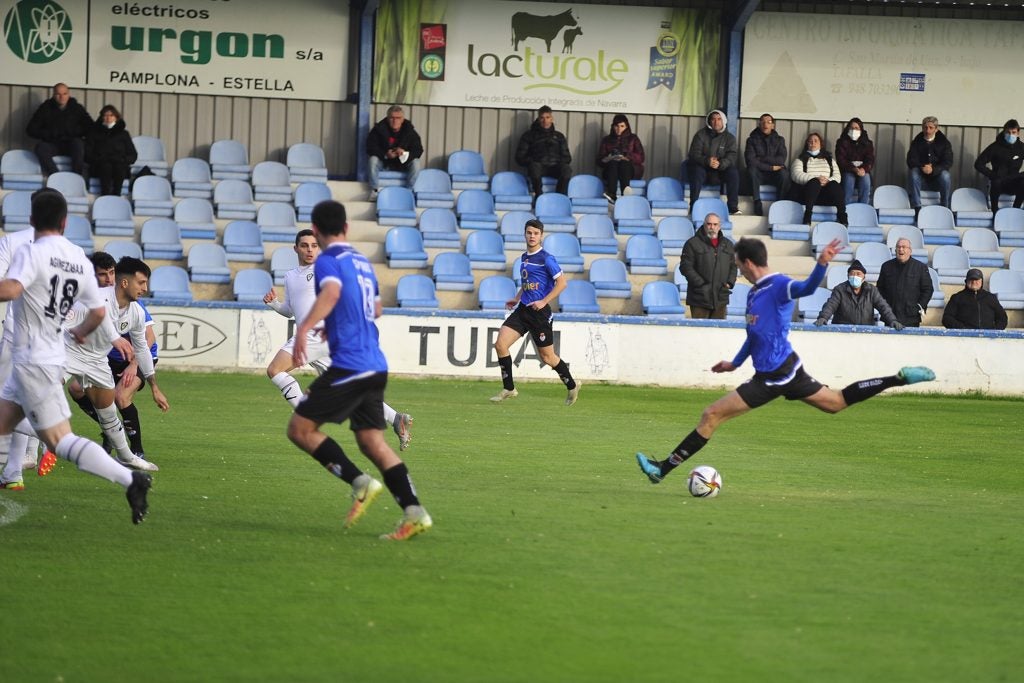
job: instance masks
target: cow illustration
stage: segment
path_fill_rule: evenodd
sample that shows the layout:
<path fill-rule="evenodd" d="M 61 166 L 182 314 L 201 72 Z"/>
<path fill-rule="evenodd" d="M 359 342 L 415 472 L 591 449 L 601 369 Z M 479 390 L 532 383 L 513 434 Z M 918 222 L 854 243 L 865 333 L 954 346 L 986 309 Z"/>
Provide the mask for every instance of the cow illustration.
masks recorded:
<path fill-rule="evenodd" d="M 582 28 L 578 27 L 565 30 L 562 35 L 563 39 L 563 45 L 562 54 L 567 53 L 572 54 L 574 41 L 579 36 L 583 34 Z"/>
<path fill-rule="evenodd" d="M 538 38 L 544 41 L 548 52 L 550 53 L 552 41 L 563 27 L 577 27 L 577 19 L 571 15 L 572 10 L 570 9 L 556 15 L 535 15 L 524 12 L 517 12 L 511 17 L 512 39 L 513 50 L 518 51 L 519 43 L 528 38 Z"/>

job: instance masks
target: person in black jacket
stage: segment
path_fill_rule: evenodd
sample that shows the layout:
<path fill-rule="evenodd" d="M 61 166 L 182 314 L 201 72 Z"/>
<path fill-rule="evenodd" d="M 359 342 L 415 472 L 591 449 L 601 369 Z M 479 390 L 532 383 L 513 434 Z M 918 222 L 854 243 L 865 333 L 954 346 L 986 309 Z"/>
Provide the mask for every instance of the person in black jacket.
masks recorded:
<path fill-rule="evenodd" d="M 1024 162 L 1024 143 L 1020 139 L 1020 128 L 1016 119 L 1010 119 L 1005 124 L 993 143 L 986 147 L 978 157 L 975 163 L 975 169 L 989 179 L 990 209 L 994 212 L 998 210 L 998 199 L 1001 194 L 1014 194 L 1013 207 L 1020 208 L 1024 205 L 1024 174 L 1021 169 Z"/>
<path fill-rule="evenodd" d="M 88 164 L 90 176 L 98 179 L 100 186 L 100 195 L 120 195 L 124 181 L 129 177 L 131 165 L 137 160 L 137 151 L 118 110 L 112 105 L 108 104 L 102 108 L 97 120 L 89 130 L 85 142 L 85 157 Z"/>
<path fill-rule="evenodd" d="M 410 188 L 414 185 L 416 177 L 420 169 L 420 160 L 424 151 L 420 137 L 413 125 L 405 116 L 403 108 L 398 105 L 393 105 L 387 109 L 387 117 L 376 123 L 367 137 L 366 149 L 369 156 L 369 171 L 371 190 L 369 201 L 375 201 L 379 188 L 379 174 L 382 169 L 405 172 L 407 176 L 407 181 Z"/>
<path fill-rule="evenodd" d="M 521 136 L 515 155 L 516 163 L 525 167 L 535 196 L 542 194 L 542 176 L 555 177 L 557 181 L 556 192 L 567 194 L 568 182 L 572 175 L 571 164 L 572 159 L 565 136 L 555 129 L 552 109 L 545 105 L 538 109 L 538 116 L 529 129 Z"/>
<path fill-rule="evenodd" d="M 760 186 L 764 184 L 774 185 L 777 190 L 777 199 L 785 199 L 789 196 L 790 176 L 787 168 L 788 156 L 785 138 L 778 134 L 775 128 L 775 119 L 771 114 L 765 113 L 759 118 L 758 125 L 748 136 L 745 146 L 744 158 L 751 181 L 755 215 L 763 216 L 763 206 L 760 193 Z"/>
<path fill-rule="evenodd" d="M 971 268 L 965 275 L 965 289 L 952 295 L 945 306 L 942 321 L 944 326 L 949 329 L 970 329 L 1005 330 L 1008 322 L 1007 314 L 995 295 L 983 288 L 983 276 L 981 270 Z"/>
<path fill-rule="evenodd" d="M 83 139 L 93 122 L 86 109 L 71 96 L 68 86 L 59 82 L 53 88 L 53 95 L 39 106 L 28 123 L 26 130 L 28 136 L 39 140 L 34 150 L 40 162 L 42 172 L 47 175 L 57 172 L 57 167 L 53 160 L 54 155 L 62 155 L 71 156 L 72 171 L 85 177 L 85 151 Z"/>
<path fill-rule="evenodd" d="M 907 163 L 909 171 L 907 189 L 911 205 L 916 212 L 920 210 L 921 204 L 920 193 L 923 187 L 939 191 L 942 205 L 950 208 L 951 184 L 950 170 L 954 161 L 952 145 L 939 129 L 938 119 L 933 116 L 926 116 L 922 122 L 922 131 L 913 139 L 907 154 Z"/>
<path fill-rule="evenodd" d="M 683 246 L 679 270 L 687 281 L 686 303 L 690 308 L 690 317 L 697 319 L 725 319 L 729 298 L 737 277 L 733 243 L 720 233 L 721 219 L 715 212 L 705 215 L 703 226 Z"/>
<path fill-rule="evenodd" d="M 891 308 L 897 320 L 906 327 L 919 327 L 926 311 L 934 289 L 930 274 L 926 265 L 912 257 L 912 246 L 909 239 L 901 238 L 896 243 L 896 257 L 882 264 L 876 287 Z"/>

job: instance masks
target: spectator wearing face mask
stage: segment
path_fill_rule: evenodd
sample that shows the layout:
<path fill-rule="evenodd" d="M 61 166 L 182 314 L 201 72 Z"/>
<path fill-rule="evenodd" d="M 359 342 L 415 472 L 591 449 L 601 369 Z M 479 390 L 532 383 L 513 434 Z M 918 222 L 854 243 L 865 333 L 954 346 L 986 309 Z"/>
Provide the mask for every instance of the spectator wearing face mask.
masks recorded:
<path fill-rule="evenodd" d="M 85 157 L 90 176 L 98 179 L 100 186 L 100 195 L 120 195 L 124 181 L 129 177 L 131 165 L 137 160 L 137 152 L 119 112 L 113 105 L 108 104 L 101 109 L 98 119 L 88 131 L 85 141 Z"/>
<path fill-rule="evenodd" d="M 844 199 L 847 204 L 857 202 L 869 204 L 872 186 L 871 173 L 875 163 L 875 152 L 874 145 L 859 118 L 853 117 L 845 126 L 842 134 L 835 146 L 835 158 L 840 170 Z"/>
<path fill-rule="evenodd" d="M 1021 171 L 1024 160 L 1024 143 L 1020 139 L 1020 128 L 1017 119 L 1010 119 L 1005 123 L 996 140 L 982 151 L 975 163 L 975 169 L 989 179 L 990 208 L 993 212 L 998 210 L 998 199 L 1001 194 L 1014 194 L 1013 206 L 1020 209 L 1024 203 L 1024 175 Z"/>
<path fill-rule="evenodd" d="M 796 195 L 804 205 L 803 224 L 811 224 L 813 205 L 834 205 L 837 209 L 837 221 L 845 225 L 848 221 L 844 196 L 840 183 L 841 177 L 838 165 L 828 151 L 823 148 L 821 135 L 815 131 L 807 136 L 804 151 L 791 163 L 790 170 Z"/>
<path fill-rule="evenodd" d="M 866 325 L 873 326 L 875 322 L 875 311 L 877 311 L 882 321 L 893 329 L 901 330 L 905 327 L 896 318 L 891 308 L 876 287 L 866 281 L 866 270 L 859 260 L 854 260 L 848 268 L 848 280 L 837 285 L 832 291 L 830 298 L 822 308 L 814 324 L 818 326 L 825 325 L 831 317 L 833 324 Z"/>

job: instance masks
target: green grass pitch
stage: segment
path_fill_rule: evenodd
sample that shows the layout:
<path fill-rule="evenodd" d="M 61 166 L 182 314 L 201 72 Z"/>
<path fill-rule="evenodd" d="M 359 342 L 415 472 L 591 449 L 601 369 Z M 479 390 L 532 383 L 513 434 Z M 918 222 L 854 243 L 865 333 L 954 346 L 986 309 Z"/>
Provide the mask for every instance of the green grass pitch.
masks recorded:
<path fill-rule="evenodd" d="M 692 463 L 717 466 L 725 481 L 720 497 L 693 500 L 685 491 L 685 470 L 654 487 L 641 476 L 632 457 L 637 449 L 662 458 L 693 427 L 702 408 L 720 392 L 586 385 L 575 407 L 563 407 L 564 390 L 556 380 L 520 384 L 520 398 L 496 406 L 488 402 L 499 382 L 391 379 L 388 401 L 415 416 L 412 447 L 404 456 L 436 528 L 404 544 L 380 541 L 401 515 L 391 499 L 383 496 L 354 530 L 342 530 L 349 489 L 288 443 L 284 435 L 289 409 L 265 376 L 161 373 L 173 409 L 161 417 L 145 391 L 140 399 L 148 455 L 159 465 L 147 522 L 133 528 L 121 489 L 61 463 L 46 479 L 27 471 L 25 492 L 0 491 L 0 567 L 6 580 L 0 619 L 5 644 L 3 681 L 420 681 L 455 682 L 808 681 L 1011 681 L 1023 670 L 1024 469 L 1021 465 L 1022 400 L 884 395 L 833 417 L 781 400 L 726 424 Z M 362 466 L 347 427 L 329 429 Z M 94 438 L 99 430 L 74 409 L 78 432 Z"/>

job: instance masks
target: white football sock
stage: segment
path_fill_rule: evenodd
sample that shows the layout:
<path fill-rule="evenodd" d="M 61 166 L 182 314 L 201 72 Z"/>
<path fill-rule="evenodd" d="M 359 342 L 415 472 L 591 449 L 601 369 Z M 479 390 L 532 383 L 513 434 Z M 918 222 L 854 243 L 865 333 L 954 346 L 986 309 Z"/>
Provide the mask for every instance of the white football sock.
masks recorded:
<path fill-rule="evenodd" d="M 99 423 L 104 433 L 113 446 L 120 460 L 129 461 L 133 459 L 133 453 L 130 448 L 120 419 L 113 403 L 105 408 L 95 407 Z"/>
<path fill-rule="evenodd" d="M 132 475 L 130 470 L 123 466 L 114 459 L 108 456 L 99 445 L 85 438 L 69 433 L 58 442 L 55 452 L 58 456 L 75 464 L 80 470 L 119 484 L 126 488 L 132 484 Z"/>
<path fill-rule="evenodd" d="M 25 449 L 26 457 L 25 462 L 23 462 L 23 468 L 26 467 L 30 460 L 33 464 L 28 467 L 32 468 L 37 466 L 39 459 L 39 449 L 40 441 L 35 435 L 28 437 Z"/>
<path fill-rule="evenodd" d="M 386 403 L 383 403 L 384 415 L 386 421 L 388 425 L 393 425 L 396 417 L 397 413 L 391 406 Z"/>
<path fill-rule="evenodd" d="M 273 383 L 281 392 L 286 401 L 294 408 L 297 406 L 302 396 L 302 390 L 297 380 L 292 376 L 284 371 L 274 376 L 271 380 Z"/>
<path fill-rule="evenodd" d="M 27 419 L 23 418 L 15 427 L 15 432 L 11 435 L 8 445 L 7 462 L 0 477 L 5 481 L 13 481 L 22 479 L 22 470 L 26 453 L 27 439 L 27 434 L 35 434 Z"/>
<path fill-rule="evenodd" d="M 0 460 L 5 461 L 5 466 L 0 477 L 5 481 L 12 481 L 8 477 L 8 471 L 6 464 L 9 460 L 10 447 L 12 439 L 12 435 L 0 435 Z M 20 479 L 20 472 L 18 477 Z"/>

